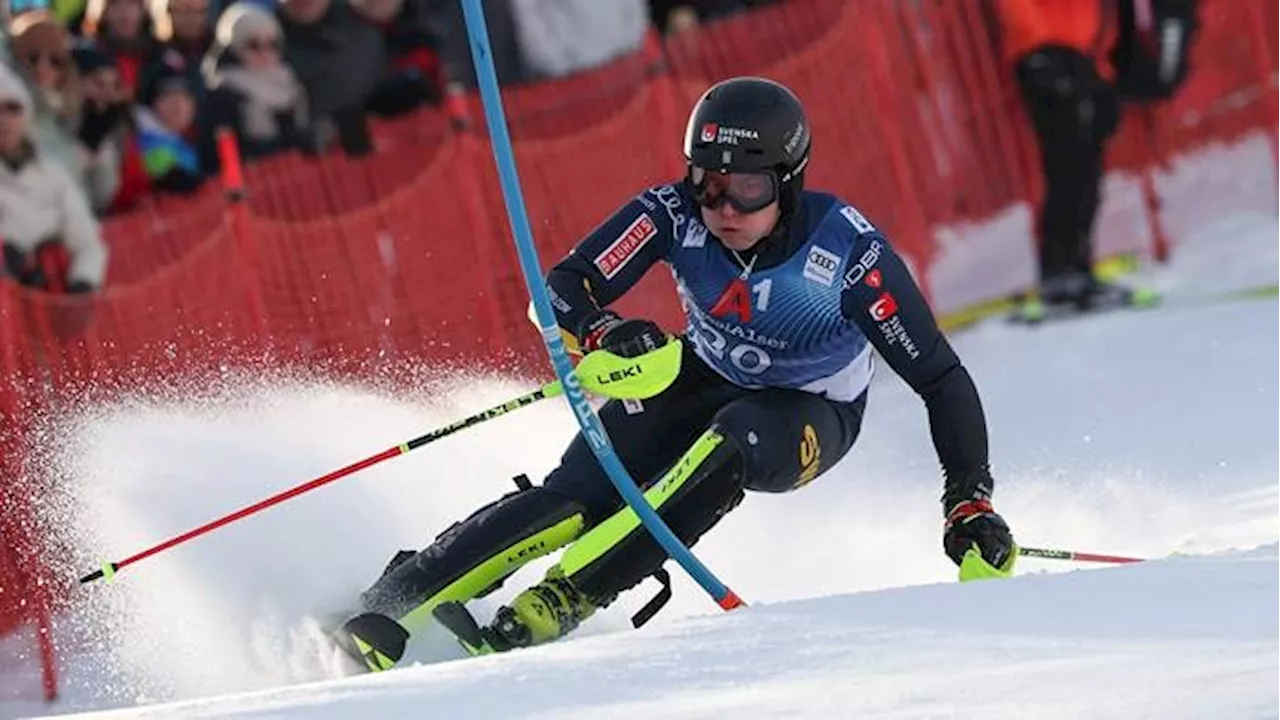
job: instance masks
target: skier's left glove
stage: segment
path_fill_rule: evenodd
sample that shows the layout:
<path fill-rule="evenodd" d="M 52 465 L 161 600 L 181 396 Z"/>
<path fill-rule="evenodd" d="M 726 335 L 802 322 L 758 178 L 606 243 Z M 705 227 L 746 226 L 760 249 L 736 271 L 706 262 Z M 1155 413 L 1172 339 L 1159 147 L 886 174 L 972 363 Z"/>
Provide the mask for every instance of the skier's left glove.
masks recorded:
<path fill-rule="evenodd" d="M 587 353 L 602 349 L 622 357 L 636 357 L 661 347 L 667 343 L 667 336 L 657 324 L 649 320 L 637 319 L 624 319 L 610 310 L 600 310 L 593 313 L 584 320 L 578 334 L 581 346 Z"/>
<path fill-rule="evenodd" d="M 1007 524 L 1001 516 L 995 512 L 989 500 L 984 498 L 967 500 L 957 503 L 947 513 L 943 542 L 945 552 L 960 568 L 960 581 L 1011 576 L 1017 556 L 1017 548 Z"/>

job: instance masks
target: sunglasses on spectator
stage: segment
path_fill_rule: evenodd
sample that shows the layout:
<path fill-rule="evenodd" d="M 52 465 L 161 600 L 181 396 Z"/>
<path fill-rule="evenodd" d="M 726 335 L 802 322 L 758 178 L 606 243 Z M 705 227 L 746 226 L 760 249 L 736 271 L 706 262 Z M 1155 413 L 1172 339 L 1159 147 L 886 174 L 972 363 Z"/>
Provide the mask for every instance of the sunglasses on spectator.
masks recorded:
<path fill-rule="evenodd" d="M 708 171 L 698 166 L 690 166 L 689 178 L 696 202 L 703 207 L 714 210 L 727 203 L 742 213 L 752 213 L 763 209 L 779 198 L 776 176 L 770 172 L 730 172 Z"/>
<path fill-rule="evenodd" d="M 58 70 L 62 70 L 66 68 L 68 63 L 68 58 L 61 54 L 45 52 L 32 52 L 27 55 L 25 60 L 28 67 L 36 67 L 40 64 L 42 60 L 47 62 L 52 67 Z"/>
<path fill-rule="evenodd" d="M 279 41 L 274 38 L 251 38 L 246 40 L 244 45 L 245 49 L 254 52 L 269 50 L 273 50 L 278 51 L 280 47 Z"/>
<path fill-rule="evenodd" d="M 20 102 L 13 100 L 6 100 L 4 101 L 0 101 L 0 113 L 8 115 L 20 115 L 23 111 L 23 107 Z"/>

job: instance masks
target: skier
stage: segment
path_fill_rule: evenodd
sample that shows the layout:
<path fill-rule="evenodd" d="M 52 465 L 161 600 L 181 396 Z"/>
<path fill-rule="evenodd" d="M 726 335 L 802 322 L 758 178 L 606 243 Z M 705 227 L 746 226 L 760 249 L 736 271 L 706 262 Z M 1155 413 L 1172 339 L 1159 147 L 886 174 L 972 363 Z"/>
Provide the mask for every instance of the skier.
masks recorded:
<path fill-rule="evenodd" d="M 663 346 L 670 338 L 651 320 L 621 317 L 608 307 L 660 260 L 672 268 L 689 321 L 681 372 L 672 387 L 648 401 L 609 401 L 599 412 L 619 457 L 637 483 L 661 487 L 655 507 L 677 536 L 690 546 L 743 498 L 744 490 L 778 493 L 799 489 L 835 465 L 853 444 L 859 432 L 873 368 L 872 348 L 923 398 L 943 476 L 943 550 L 960 568 L 961 579 L 1008 576 L 1018 553 L 1007 524 L 993 508 L 985 419 L 974 382 L 939 329 L 917 285 L 883 234 L 856 208 L 828 194 L 803 190 L 804 170 L 810 159 L 810 124 L 798 99 L 787 87 L 766 79 L 742 76 L 716 84 L 701 97 L 689 118 L 684 140 L 686 178 L 642 192 L 591 233 L 548 273 L 547 282 L 559 325 L 575 353 L 604 349 L 630 358 Z M 540 486 L 525 485 L 451 526 L 421 553 L 402 551 L 360 601 L 365 612 L 419 628 L 434 614 L 476 654 L 553 641 L 650 575 L 661 577 L 666 554 L 642 526 L 608 519 L 629 512 L 580 435 Z M 461 604 L 491 592 L 521 565 L 571 544 L 544 580 L 520 593 L 483 628 L 470 624 Z M 376 670 L 392 666 L 403 646 L 376 652 L 379 630 L 352 622 L 344 629 L 361 640 L 345 644 Z"/>

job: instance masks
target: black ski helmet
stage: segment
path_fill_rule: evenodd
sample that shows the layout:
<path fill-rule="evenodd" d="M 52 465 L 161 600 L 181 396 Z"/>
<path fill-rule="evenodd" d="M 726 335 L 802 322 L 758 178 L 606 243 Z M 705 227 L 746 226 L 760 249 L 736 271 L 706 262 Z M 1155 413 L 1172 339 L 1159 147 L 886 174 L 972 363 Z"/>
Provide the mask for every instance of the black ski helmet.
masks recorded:
<path fill-rule="evenodd" d="M 809 122 L 801 102 L 793 92 L 782 84 L 761 77 L 736 77 L 715 84 L 702 95 L 691 112 L 685 132 L 683 150 L 688 168 L 697 166 L 709 171 L 736 172 L 773 172 L 777 180 L 780 208 L 785 219 L 797 207 L 803 186 L 803 174 L 810 157 L 811 138 Z"/>

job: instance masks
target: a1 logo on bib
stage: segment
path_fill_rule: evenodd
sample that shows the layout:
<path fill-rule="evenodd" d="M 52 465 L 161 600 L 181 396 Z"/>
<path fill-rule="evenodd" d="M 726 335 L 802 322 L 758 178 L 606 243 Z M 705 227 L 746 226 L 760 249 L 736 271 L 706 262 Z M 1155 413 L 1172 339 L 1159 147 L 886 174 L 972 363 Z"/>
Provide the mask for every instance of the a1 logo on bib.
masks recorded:
<path fill-rule="evenodd" d="M 803 271 L 804 277 L 830 288 L 834 283 L 840 263 L 841 257 L 816 245 L 810 248 Z"/>

